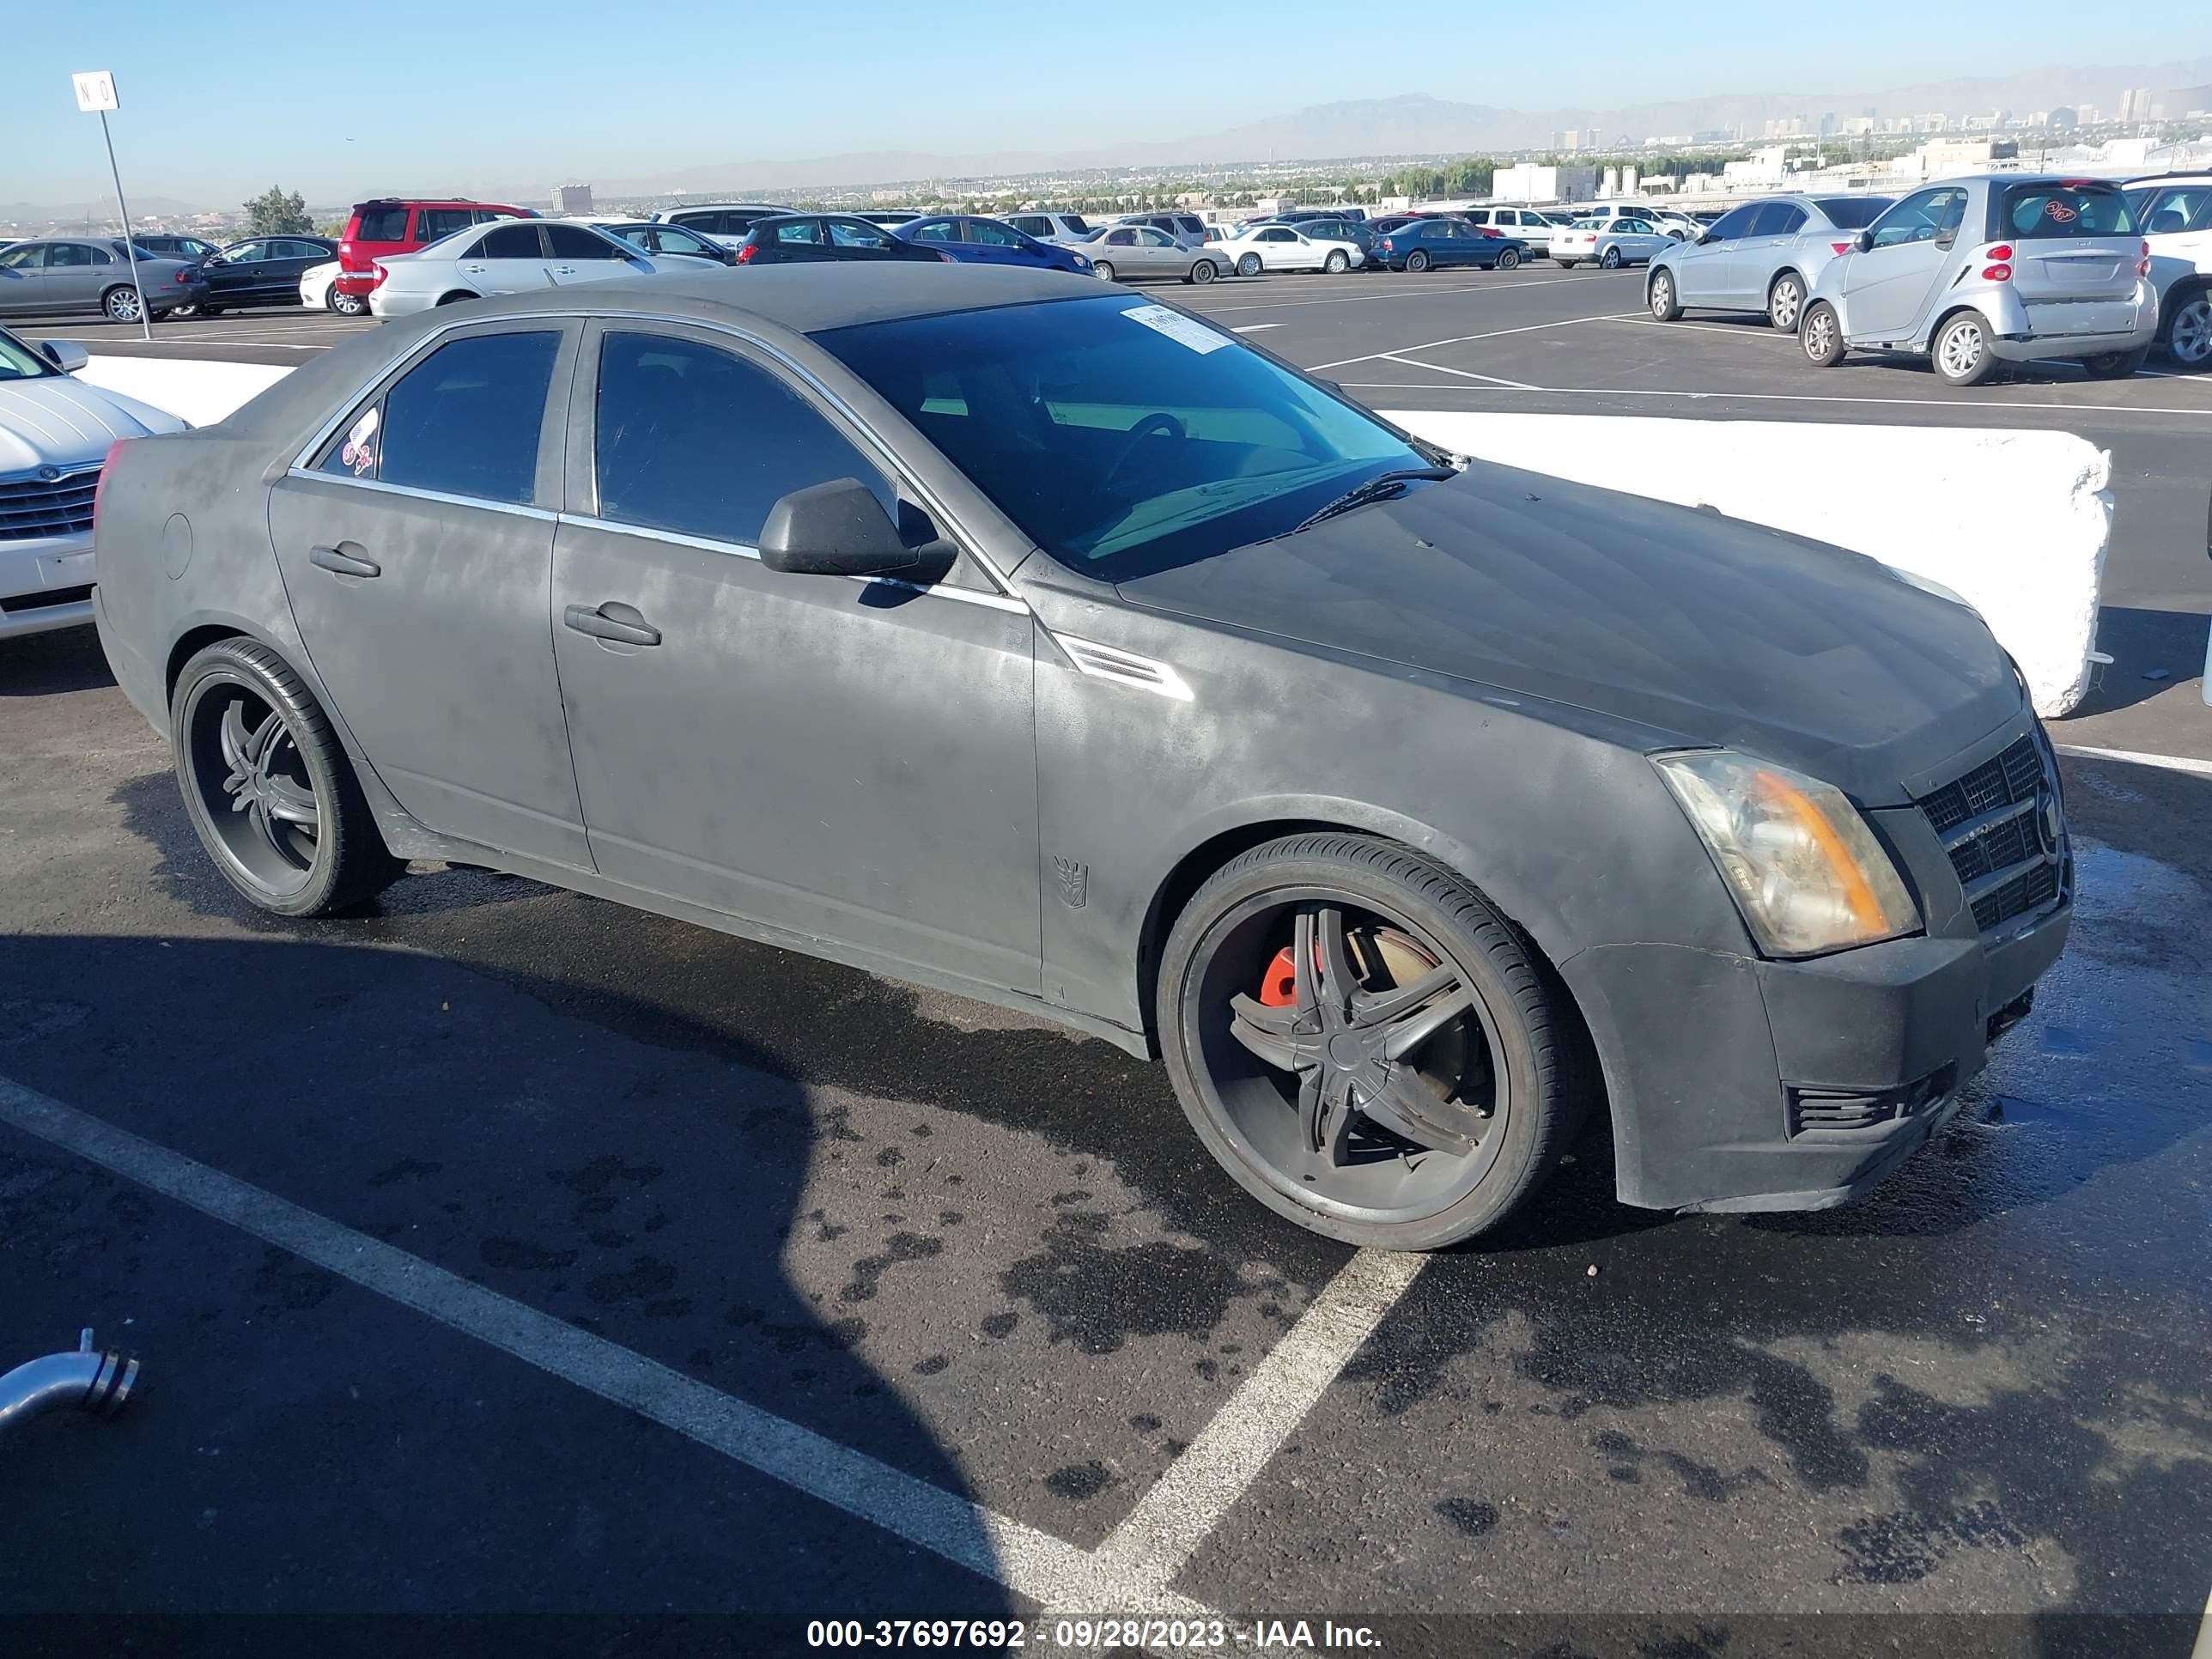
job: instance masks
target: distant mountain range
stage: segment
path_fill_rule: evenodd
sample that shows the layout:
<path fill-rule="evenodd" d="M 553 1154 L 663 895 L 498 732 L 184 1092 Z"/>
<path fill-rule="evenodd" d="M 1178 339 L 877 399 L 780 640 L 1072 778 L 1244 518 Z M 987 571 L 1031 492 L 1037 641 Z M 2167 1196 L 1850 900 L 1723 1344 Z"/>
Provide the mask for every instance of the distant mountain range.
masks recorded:
<path fill-rule="evenodd" d="M 609 199 L 668 194 L 787 192 L 829 187 L 1123 168 L 1447 155 L 1549 148 L 1554 133 L 1595 129 L 1602 143 L 1740 128 L 1754 140 L 1768 121 L 1801 117 L 1816 125 L 1822 115 L 1887 117 L 2011 110 L 2021 114 L 2059 106 L 2092 105 L 2109 117 L 2128 88 L 2146 88 L 2173 113 L 2212 104 L 2212 55 L 2152 64 L 2049 67 L 2009 76 L 1967 77 L 1875 90 L 1731 94 L 1607 106 L 1582 106 L 1533 111 L 1443 100 L 1419 94 L 1320 105 L 1220 131 L 1182 138 L 1060 149 L 1040 148 L 950 153 L 885 150 L 678 166 L 649 174 L 611 178 L 571 171 L 565 179 L 588 178 L 600 197 Z M 363 179 L 355 184 L 361 195 L 399 188 L 466 188 L 484 199 L 534 203 L 547 198 L 554 182 Z M 88 207 L 0 204 L 0 223 L 83 219 Z M 148 198 L 133 203 L 134 212 L 171 215 L 200 210 L 173 198 Z M 350 199 L 318 192 L 318 204 Z"/>

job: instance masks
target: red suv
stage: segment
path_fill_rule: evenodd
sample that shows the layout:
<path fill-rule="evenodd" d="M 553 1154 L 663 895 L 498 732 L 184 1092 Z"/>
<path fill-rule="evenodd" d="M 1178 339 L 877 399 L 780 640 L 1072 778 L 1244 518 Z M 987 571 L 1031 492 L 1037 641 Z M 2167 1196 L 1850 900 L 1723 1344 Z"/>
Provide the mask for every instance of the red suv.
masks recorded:
<path fill-rule="evenodd" d="M 334 284 L 337 294 L 357 299 L 366 298 L 378 282 L 373 262 L 379 257 L 410 252 L 456 231 L 500 217 L 538 217 L 535 210 L 464 200 L 379 198 L 355 206 L 337 248 L 341 269 Z"/>

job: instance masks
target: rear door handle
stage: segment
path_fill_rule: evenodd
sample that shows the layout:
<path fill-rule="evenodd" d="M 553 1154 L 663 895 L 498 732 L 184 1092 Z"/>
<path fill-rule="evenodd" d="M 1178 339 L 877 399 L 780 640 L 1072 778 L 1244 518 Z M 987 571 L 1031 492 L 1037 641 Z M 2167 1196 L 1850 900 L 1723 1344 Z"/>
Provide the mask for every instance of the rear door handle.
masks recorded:
<path fill-rule="evenodd" d="M 660 630 L 644 622 L 633 608 L 611 603 L 596 609 L 574 604 L 565 606 L 563 620 L 568 629 L 603 640 L 640 647 L 659 646 L 662 639 Z M 628 612 L 628 617 L 607 614 L 611 609 Z"/>
<path fill-rule="evenodd" d="M 374 579 L 380 574 L 380 565 L 370 560 L 353 556 L 328 546 L 312 547 L 308 556 L 312 564 L 337 574 Z"/>

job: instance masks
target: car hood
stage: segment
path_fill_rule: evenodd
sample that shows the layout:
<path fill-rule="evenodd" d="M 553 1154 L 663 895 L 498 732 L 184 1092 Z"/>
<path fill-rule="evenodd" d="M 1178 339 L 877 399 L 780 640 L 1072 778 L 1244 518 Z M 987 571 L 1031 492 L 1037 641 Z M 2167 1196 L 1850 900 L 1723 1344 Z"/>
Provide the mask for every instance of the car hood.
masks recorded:
<path fill-rule="evenodd" d="M 2021 711 L 2025 695 L 2008 658 L 1971 609 L 1913 587 L 1869 556 L 1718 515 L 1475 461 L 1462 477 L 1324 521 L 1309 530 L 1122 582 L 1123 597 L 1140 605 L 1358 653 L 1634 722 L 1664 742 L 1726 745 L 1802 769 L 1875 805 L 1902 801 L 1904 779 L 1937 767 Z"/>
<path fill-rule="evenodd" d="M 100 461 L 114 441 L 185 429 L 179 419 L 138 401 L 67 376 L 51 376 L 0 383 L 0 477 L 32 471 L 44 465 L 70 468 Z"/>

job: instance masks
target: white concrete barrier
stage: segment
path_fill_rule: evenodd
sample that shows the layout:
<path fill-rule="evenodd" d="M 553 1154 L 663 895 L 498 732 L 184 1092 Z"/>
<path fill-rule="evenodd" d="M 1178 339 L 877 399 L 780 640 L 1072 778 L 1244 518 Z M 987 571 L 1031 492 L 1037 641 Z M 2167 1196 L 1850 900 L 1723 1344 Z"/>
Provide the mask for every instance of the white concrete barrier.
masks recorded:
<path fill-rule="evenodd" d="M 1645 417 L 1389 410 L 1399 424 L 1455 452 L 1610 489 L 1698 507 L 1840 544 L 1948 586 L 1974 605 L 2022 667 L 2037 711 L 2049 719 L 2069 712 L 2087 691 L 2112 509 L 2110 454 L 2064 433 L 1926 427 L 1698 421 Z M 286 367 L 96 356 L 81 377 L 206 425 L 218 420 L 291 371 Z"/>
<path fill-rule="evenodd" d="M 2068 433 L 1926 427 L 1704 421 L 1604 416 L 1387 411 L 1389 419 L 1453 451 L 1588 483 L 1718 512 L 1847 547 L 1951 588 L 1975 607 L 2023 670 L 2037 711 L 2048 719 L 2071 711 L 2088 689 L 2112 510 L 2110 454 Z"/>

